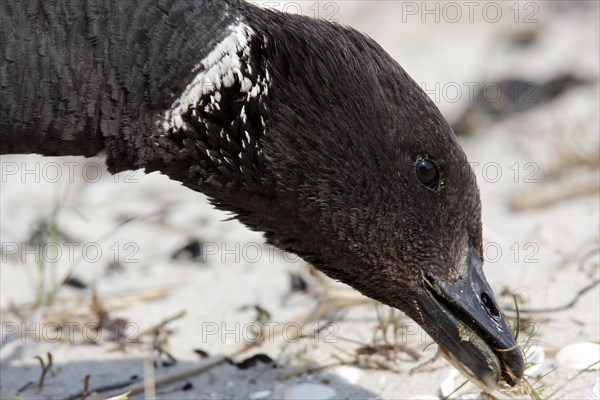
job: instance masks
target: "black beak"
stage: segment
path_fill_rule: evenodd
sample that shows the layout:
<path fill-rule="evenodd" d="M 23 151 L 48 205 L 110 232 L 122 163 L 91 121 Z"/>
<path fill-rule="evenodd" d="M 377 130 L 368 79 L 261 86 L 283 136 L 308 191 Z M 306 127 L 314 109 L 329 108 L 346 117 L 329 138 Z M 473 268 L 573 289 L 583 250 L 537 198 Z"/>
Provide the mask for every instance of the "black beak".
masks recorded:
<path fill-rule="evenodd" d="M 515 385 L 521 378 L 524 370 L 524 359 L 522 351 L 517 345 L 495 301 L 492 291 L 483 274 L 482 262 L 471 248 L 463 270 L 454 281 L 448 282 L 423 272 L 423 278 L 416 297 L 423 321 L 422 326 L 440 346 L 441 352 L 449 361 L 478 384 L 490 389 L 495 389 L 501 378 L 511 385 Z"/>

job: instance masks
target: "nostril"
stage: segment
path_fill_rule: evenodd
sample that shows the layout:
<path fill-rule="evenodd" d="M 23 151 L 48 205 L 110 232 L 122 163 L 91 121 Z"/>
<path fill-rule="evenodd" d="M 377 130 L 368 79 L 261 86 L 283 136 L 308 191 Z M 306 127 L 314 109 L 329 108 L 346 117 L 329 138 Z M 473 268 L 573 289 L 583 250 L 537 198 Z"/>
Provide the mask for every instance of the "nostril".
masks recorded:
<path fill-rule="evenodd" d="M 492 299 L 487 293 L 483 292 L 481 295 L 481 299 L 484 305 L 492 316 L 497 317 L 499 317 L 500 313 L 498 309 L 494 303 Z"/>

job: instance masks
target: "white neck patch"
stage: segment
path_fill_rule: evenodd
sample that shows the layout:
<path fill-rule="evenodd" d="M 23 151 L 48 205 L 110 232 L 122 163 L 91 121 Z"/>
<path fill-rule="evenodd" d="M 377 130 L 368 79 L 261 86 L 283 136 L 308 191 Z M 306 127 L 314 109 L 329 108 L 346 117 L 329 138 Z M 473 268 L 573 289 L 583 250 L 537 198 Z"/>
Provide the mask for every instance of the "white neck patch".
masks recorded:
<path fill-rule="evenodd" d="M 217 105 L 221 87 L 230 88 L 237 80 L 241 85 L 240 92 L 255 96 L 260 92 L 260 87 L 254 87 L 248 78 L 244 77 L 244 71 L 251 68 L 248 63 L 250 56 L 250 40 L 256 34 L 250 27 L 242 22 L 238 21 L 227 27 L 229 34 L 197 65 L 193 68 L 192 72 L 200 71 L 179 97 L 173 103 L 170 110 L 166 111 L 159 125 L 167 132 L 172 129 L 188 129 L 181 116 L 191 108 L 195 107 L 203 96 L 210 94 L 217 98 Z"/>

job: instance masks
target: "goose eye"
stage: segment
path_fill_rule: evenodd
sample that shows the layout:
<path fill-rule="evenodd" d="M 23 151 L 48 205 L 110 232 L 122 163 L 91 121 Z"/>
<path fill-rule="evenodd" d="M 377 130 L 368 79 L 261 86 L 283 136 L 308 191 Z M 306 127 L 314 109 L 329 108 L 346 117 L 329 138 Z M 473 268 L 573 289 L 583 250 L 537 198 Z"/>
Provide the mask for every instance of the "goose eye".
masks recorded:
<path fill-rule="evenodd" d="M 424 186 L 433 191 L 437 191 L 439 186 L 439 174 L 438 169 L 435 163 L 428 159 L 419 159 L 415 166 L 415 170 L 416 176 L 419 182 Z"/>

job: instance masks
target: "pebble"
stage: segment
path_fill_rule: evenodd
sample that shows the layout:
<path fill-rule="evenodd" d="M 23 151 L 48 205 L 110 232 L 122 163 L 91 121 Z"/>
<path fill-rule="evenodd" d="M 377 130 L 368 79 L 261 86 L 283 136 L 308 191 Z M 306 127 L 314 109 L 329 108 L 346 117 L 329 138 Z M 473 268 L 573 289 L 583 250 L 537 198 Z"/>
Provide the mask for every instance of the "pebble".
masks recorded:
<path fill-rule="evenodd" d="M 294 385 L 286 390 L 282 396 L 283 400 L 327 400 L 335 398 L 336 392 L 335 390 L 325 385 L 304 383 L 302 384 Z"/>
<path fill-rule="evenodd" d="M 600 369 L 600 363 L 597 362 L 600 360 L 600 345 L 595 343 L 587 342 L 582 342 L 569 345 L 561 349 L 556 356 L 556 362 L 559 367 L 576 370 L 582 370 L 588 368 L 596 370 Z M 592 366 L 595 362 L 596 364 Z"/>

